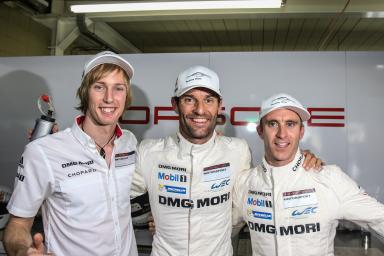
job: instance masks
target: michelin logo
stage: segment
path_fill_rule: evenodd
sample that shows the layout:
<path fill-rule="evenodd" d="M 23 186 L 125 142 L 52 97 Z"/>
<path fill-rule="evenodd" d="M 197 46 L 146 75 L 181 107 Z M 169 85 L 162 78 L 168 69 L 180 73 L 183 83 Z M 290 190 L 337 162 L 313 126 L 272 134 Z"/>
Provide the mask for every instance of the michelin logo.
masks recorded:
<path fill-rule="evenodd" d="M 164 187 L 166 191 L 166 192 L 173 193 L 182 194 L 186 194 L 186 188 L 182 187 L 171 186 L 165 185 L 164 186 Z"/>
<path fill-rule="evenodd" d="M 263 212 L 256 211 L 252 211 L 253 216 L 256 218 L 263 219 L 272 220 L 272 215 L 271 213 Z"/>

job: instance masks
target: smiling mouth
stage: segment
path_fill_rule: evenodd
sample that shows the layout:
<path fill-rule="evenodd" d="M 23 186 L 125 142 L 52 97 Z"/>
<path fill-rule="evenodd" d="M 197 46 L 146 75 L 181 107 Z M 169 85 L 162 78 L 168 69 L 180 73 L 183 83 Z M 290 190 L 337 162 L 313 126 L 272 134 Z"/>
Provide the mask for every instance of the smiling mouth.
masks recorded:
<path fill-rule="evenodd" d="M 101 109 L 101 112 L 108 114 L 113 113 L 115 110 L 115 108 L 107 107 L 102 108 L 104 107 L 99 108 Z"/>
<path fill-rule="evenodd" d="M 289 143 L 287 142 L 275 142 L 274 144 L 279 148 L 285 148 L 289 146 Z"/>
<path fill-rule="evenodd" d="M 211 119 L 199 117 L 194 118 L 192 117 L 187 119 L 191 120 L 194 125 L 199 127 L 200 126 L 204 126 L 209 123 L 209 120 Z"/>

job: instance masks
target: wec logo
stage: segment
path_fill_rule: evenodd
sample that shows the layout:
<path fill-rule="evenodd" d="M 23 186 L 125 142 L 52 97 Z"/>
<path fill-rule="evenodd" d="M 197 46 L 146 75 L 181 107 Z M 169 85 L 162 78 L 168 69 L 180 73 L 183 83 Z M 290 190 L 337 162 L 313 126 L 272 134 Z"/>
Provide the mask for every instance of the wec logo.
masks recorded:
<path fill-rule="evenodd" d="M 297 210 L 296 210 L 292 212 L 292 216 L 294 217 L 298 217 L 304 215 L 315 214 L 318 207 L 308 207 L 301 211 Z"/>
<path fill-rule="evenodd" d="M 211 187 L 212 190 L 221 188 L 226 186 L 229 185 L 230 179 L 226 179 L 224 180 L 219 183 L 213 183 Z"/>

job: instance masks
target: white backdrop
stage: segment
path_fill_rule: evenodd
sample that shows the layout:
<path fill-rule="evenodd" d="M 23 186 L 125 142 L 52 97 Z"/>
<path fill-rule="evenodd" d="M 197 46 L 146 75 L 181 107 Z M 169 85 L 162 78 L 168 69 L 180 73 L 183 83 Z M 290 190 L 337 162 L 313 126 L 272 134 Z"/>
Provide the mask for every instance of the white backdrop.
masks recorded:
<path fill-rule="evenodd" d="M 159 107 L 169 107 L 175 81 L 178 73 L 191 65 L 205 65 L 216 71 L 220 76 L 225 108 L 225 124 L 217 127 L 227 135 L 243 137 L 247 139 L 252 149 L 254 162 L 258 162 L 262 151 L 261 142 L 253 128 L 237 125 L 240 121 L 255 120 L 262 99 L 276 93 L 283 92 L 291 94 L 309 108 L 322 108 L 314 112 L 313 125 L 307 125 L 306 134 L 302 142 L 302 147 L 309 149 L 328 163 L 339 165 L 373 196 L 384 202 L 384 180 L 380 166 L 383 153 L 384 138 L 382 134 L 384 101 L 384 52 L 265 52 L 261 53 L 248 52 L 240 53 L 146 54 L 123 55 L 132 63 L 136 71 L 133 80 L 134 101 L 132 105 L 142 107 L 138 110 L 126 112 L 122 120 L 140 120 L 146 124 L 124 124 L 123 126 L 133 131 L 139 139 L 164 136 L 177 130 L 177 120 L 160 120 L 175 115 L 172 111 L 159 110 Z M 78 102 L 74 95 L 79 84 L 83 65 L 90 56 L 65 56 L 63 57 L 30 57 L 0 58 L 0 110 L 2 121 L 0 125 L 1 146 L 0 151 L 0 185 L 12 186 L 19 158 L 27 141 L 27 129 L 34 126 L 34 119 L 40 115 L 37 109 L 36 100 L 40 94 L 47 93 L 53 97 L 57 113 L 57 119 L 62 129 L 72 124 L 73 117 L 79 113 L 73 108 Z M 148 120 L 145 115 L 146 111 L 150 113 Z M 331 119 L 337 116 L 342 119 Z M 323 108 L 337 110 L 328 111 Z"/>

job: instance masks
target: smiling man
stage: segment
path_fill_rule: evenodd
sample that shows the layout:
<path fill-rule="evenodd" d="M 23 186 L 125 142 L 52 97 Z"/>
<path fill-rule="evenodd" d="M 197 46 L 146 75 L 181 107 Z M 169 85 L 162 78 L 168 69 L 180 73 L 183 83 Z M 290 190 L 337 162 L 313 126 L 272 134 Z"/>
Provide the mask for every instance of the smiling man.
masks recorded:
<path fill-rule="evenodd" d="M 131 90 L 130 81 L 133 76 L 133 68 L 125 59 L 111 52 L 102 52 L 93 57 L 85 64 L 81 84 L 77 92 L 80 102 L 78 109 L 84 114 L 77 117 L 72 127 L 58 133 L 35 140 L 27 145 L 20 161 L 17 177 L 24 177 L 16 180 L 15 188 L 7 209 L 12 215 L 5 232 L 4 242 L 8 255 L 42 255 L 47 251 L 56 255 L 137 255 L 136 245 L 130 213 L 130 187 L 135 166 L 136 138 L 131 132 L 120 128 L 117 121 L 131 102 Z M 45 246 L 42 245 L 42 237 L 38 234 L 32 239 L 30 233 L 34 218 L 41 205 L 42 209 L 45 239 Z"/>
<path fill-rule="evenodd" d="M 217 135 L 215 129 L 218 116 L 221 112 L 222 106 L 222 96 L 219 85 L 219 78 L 215 72 L 203 66 L 194 66 L 183 71 L 178 76 L 173 97 L 171 101 L 173 108 L 179 116 L 179 132 L 174 135 L 159 139 L 151 140 L 145 140 L 140 144 L 138 152 L 137 168 L 132 186 L 134 191 L 140 194 L 148 190 L 152 212 L 156 226 L 156 232 L 153 239 L 152 255 L 156 256 L 171 255 L 190 255 L 207 256 L 214 255 L 227 256 L 233 254 L 231 245 L 232 219 L 232 189 L 235 177 L 239 171 L 250 167 L 251 161 L 251 155 L 246 141 L 242 139 Z M 317 161 L 313 158 L 312 164 Z"/>
<path fill-rule="evenodd" d="M 265 154 L 261 164 L 257 168 L 243 171 L 239 174 L 234 186 L 234 225 L 241 225 L 244 220 L 250 231 L 253 255 L 262 256 L 280 255 L 289 256 L 303 256 L 334 255 L 334 239 L 339 219 L 346 219 L 368 225 L 378 233 L 384 236 L 384 206 L 358 188 L 355 182 L 344 173 L 336 166 L 324 166 L 321 172 L 306 172 L 303 168 L 303 156 L 299 149 L 299 143 L 304 134 L 304 127 L 303 122 L 310 118 L 309 112 L 294 98 L 285 94 L 279 94 L 266 99 L 262 104 L 257 132 L 264 143 Z"/>
<path fill-rule="evenodd" d="M 237 171 L 250 167 L 251 157 L 247 143 L 243 139 L 218 136 L 215 131 L 217 117 L 221 112 L 222 100 L 219 85 L 219 79 L 216 73 L 204 66 L 194 66 L 180 73 L 176 83 L 172 105 L 179 117 L 179 132 L 172 136 L 154 140 L 145 140 L 140 144 L 138 152 L 137 169 L 133 183 L 133 189 L 140 193 L 148 190 L 152 212 L 156 225 L 156 231 L 153 241 L 152 255 L 156 256 L 161 255 L 232 255 L 231 238 L 231 212 L 232 202 L 231 198 L 233 178 Z"/>

